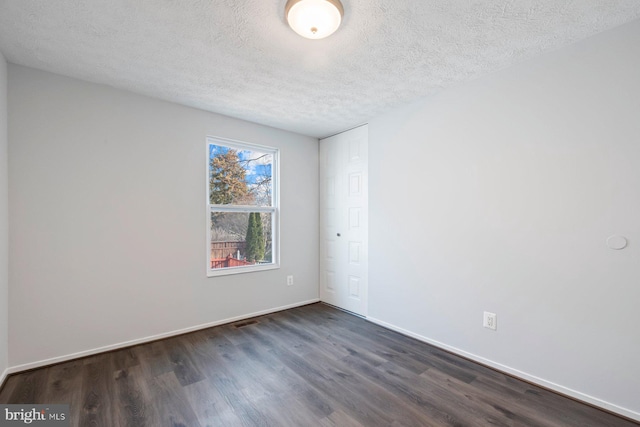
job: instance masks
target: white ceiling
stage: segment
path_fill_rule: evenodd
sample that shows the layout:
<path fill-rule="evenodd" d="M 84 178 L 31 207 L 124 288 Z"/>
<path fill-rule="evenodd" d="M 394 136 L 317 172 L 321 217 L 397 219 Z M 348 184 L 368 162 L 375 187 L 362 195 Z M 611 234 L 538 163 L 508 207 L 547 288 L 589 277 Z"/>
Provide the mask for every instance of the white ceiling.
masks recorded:
<path fill-rule="evenodd" d="M 7 61 L 111 86 L 316 137 L 327 136 L 362 123 L 392 107 L 522 61 L 640 17 L 640 2 L 636 0 L 343 0 L 345 15 L 342 27 L 326 40 L 306 40 L 295 34 L 284 22 L 284 0 L 0 0 L 0 48 Z"/>

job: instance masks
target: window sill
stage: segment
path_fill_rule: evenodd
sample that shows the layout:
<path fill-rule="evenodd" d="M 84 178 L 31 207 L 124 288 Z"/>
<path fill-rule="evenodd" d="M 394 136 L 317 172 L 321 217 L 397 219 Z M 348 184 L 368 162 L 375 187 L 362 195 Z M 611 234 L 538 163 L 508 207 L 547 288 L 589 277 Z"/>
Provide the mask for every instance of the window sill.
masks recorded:
<path fill-rule="evenodd" d="M 279 269 L 280 265 L 276 263 L 272 264 L 268 264 L 255 266 L 255 265 L 243 267 L 222 268 L 218 269 L 208 269 L 207 273 L 207 277 L 214 277 L 230 275 L 234 274 L 238 274 L 258 272 L 270 270 Z"/>

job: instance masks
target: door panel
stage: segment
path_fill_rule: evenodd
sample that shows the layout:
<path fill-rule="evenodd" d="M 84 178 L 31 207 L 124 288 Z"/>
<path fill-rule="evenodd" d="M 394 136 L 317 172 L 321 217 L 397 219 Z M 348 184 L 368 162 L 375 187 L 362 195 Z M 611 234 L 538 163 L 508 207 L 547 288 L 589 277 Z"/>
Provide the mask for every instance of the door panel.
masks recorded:
<path fill-rule="evenodd" d="M 368 128 L 366 125 L 320 141 L 321 225 L 321 258 L 320 262 L 321 276 L 320 296 L 322 301 L 366 317 L 367 309 L 368 261 L 368 195 L 367 180 Z"/>

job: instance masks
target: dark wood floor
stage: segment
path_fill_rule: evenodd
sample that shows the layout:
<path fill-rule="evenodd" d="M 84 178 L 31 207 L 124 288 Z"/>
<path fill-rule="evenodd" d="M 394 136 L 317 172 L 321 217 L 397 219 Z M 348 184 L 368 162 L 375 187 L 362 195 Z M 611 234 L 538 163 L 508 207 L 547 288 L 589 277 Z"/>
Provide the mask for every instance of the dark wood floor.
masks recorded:
<path fill-rule="evenodd" d="M 10 376 L 0 392 L 0 403 L 70 403 L 72 425 L 79 426 L 270 426 L 524 426 L 639 426 L 631 422 L 512 378 L 322 304 L 314 304 L 234 324 L 212 328 L 164 340 L 60 364 Z"/>

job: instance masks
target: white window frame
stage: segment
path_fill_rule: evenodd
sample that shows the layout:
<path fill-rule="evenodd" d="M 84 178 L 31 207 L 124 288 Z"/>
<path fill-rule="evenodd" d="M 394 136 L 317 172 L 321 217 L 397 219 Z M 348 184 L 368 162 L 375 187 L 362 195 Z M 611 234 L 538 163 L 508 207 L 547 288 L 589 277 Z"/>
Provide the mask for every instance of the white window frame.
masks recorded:
<path fill-rule="evenodd" d="M 206 249 L 207 276 L 212 277 L 277 269 L 280 267 L 279 203 L 279 149 L 272 147 L 212 136 L 207 136 L 206 142 Z M 273 157 L 272 172 L 272 206 L 217 205 L 210 203 L 210 193 L 209 148 L 211 144 L 223 146 L 238 150 L 253 150 L 270 153 Z M 272 238 L 272 263 L 224 268 L 211 268 L 211 212 L 252 212 L 269 213 L 273 215 L 271 232 Z"/>

